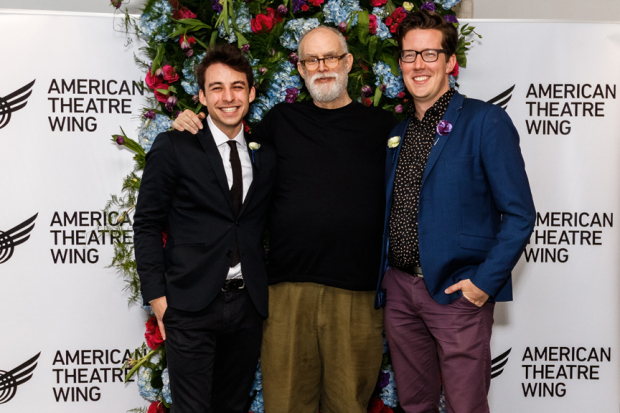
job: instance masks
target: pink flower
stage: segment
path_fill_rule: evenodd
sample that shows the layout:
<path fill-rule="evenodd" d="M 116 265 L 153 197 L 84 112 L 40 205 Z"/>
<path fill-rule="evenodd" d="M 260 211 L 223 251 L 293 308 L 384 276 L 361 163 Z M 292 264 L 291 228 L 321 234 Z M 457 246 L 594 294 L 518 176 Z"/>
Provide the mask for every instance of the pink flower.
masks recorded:
<path fill-rule="evenodd" d="M 377 18 L 375 15 L 371 14 L 370 16 L 369 14 L 369 33 L 372 34 L 376 34 L 377 28 Z"/>
<path fill-rule="evenodd" d="M 146 329 L 145 336 L 147 344 L 150 348 L 154 350 L 160 347 L 164 341 L 161 335 L 161 332 L 159 328 L 157 320 L 155 316 L 151 316 L 146 323 Z"/>
<path fill-rule="evenodd" d="M 169 86 L 168 84 L 160 83 L 154 90 L 154 92 L 155 96 L 159 102 L 165 103 L 167 102 L 169 93 L 162 93 L 168 91 Z"/>
<path fill-rule="evenodd" d="M 387 3 L 387 0 L 371 0 L 370 2 L 373 7 L 381 7 Z"/>
<path fill-rule="evenodd" d="M 146 413 L 163 413 L 165 412 L 164 407 L 162 402 L 153 402 L 149 407 L 148 412 Z"/>
<path fill-rule="evenodd" d="M 158 76 L 154 75 L 151 74 L 151 70 L 148 70 L 145 80 L 146 83 L 149 88 L 153 90 L 157 88 L 162 85 L 162 81 L 161 80 Z"/>
<path fill-rule="evenodd" d="M 455 77 L 459 75 L 459 67 L 458 63 L 459 62 L 455 63 L 455 67 L 454 68 L 450 73 L 451 76 Z"/>
<path fill-rule="evenodd" d="M 174 82 L 178 81 L 179 77 L 175 70 L 172 66 L 168 65 L 163 66 L 163 78 L 170 83 L 174 83 Z"/>
<path fill-rule="evenodd" d="M 405 97 L 405 92 L 403 91 L 398 94 L 398 98 L 402 98 L 401 99 Z"/>
<path fill-rule="evenodd" d="M 181 9 L 174 12 L 173 15 L 174 19 L 180 20 L 181 19 L 194 19 L 198 16 L 185 7 L 182 7 Z"/>

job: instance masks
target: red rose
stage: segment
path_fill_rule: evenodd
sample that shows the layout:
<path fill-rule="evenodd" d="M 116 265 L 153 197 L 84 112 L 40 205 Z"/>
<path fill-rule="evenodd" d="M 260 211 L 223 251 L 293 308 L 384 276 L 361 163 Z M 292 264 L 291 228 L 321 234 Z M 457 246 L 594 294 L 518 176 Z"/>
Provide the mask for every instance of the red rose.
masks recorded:
<path fill-rule="evenodd" d="M 398 98 L 402 98 L 401 99 L 405 97 L 405 92 L 403 91 L 398 94 Z"/>
<path fill-rule="evenodd" d="M 169 83 L 173 83 L 177 81 L 178 81 L 179 77 L 175 70 L 172 66 L 166 64 L 163 68 L 164 80 L 168 81 Z"/>
<path fill-rule="evenodd" d="M 185 7 L 182 7 L 181 9 L 174 12 L 173 15 L 174 19 L 194 19 L 198 16 Z"/>
<path fill-rule="evenodd" d="M 393 410 L 389 407 L 384 405 L 383 401 L 379 398 L 372 398 L 369 404 L 368 411 L 368 413 L 393 413 Z"/>
<path fill-rule="evenodd" d="M 391 26 L 393 21 L 392 22 L 392 18 L 391 17 L 387 17 L 389 18 L 386 18 L 385 22 L 386 26 Z"/>
<path fill-rule="evenodd" d="M 313 6 L 318 7 L 323 3 L 324 3 L 324 0 L 309 0 L 310 2 Z"/>
<path fill-rule="evenodd" d="M 455 77 L 459 75 L 459 66 L 457 61 L 454 68 L 450 74 L 451 76 Z"/>
<path fill-rule="evenodd" d="M 371 102 L 370 98 L 362 98 L 362 103 L 367 106 L 371 106 L 372 104 L 372 100 Z"/>
<path fill-rule="evenodd" d="M 399 25 L 396 23 L 394 24 L 390 27 L 390 32 L 392 33 L 396 33 L 397 30 Z"/>
<path fill-rule="evenodd" d="M 370 16 L 369 14 L 369 33 L 372 34 L 376 34 L 377 26 L 377 19 L 375 15 L 371 14 Z"/>
<path fill-rule="evenodd" d="M 370 2 L 373 7 L 380 7 L 386 4 L 387 2 L 387 0 L 371 0 Z"/>
<path fill-rule="evenodd" d="M 157 320 L 155 316 L 151 316 L 146 323 L 146 329 L 145 336 L 148 346 L 153 350 L 157 349 L 164 341 L 161 335 L 161 332 L 159 328 Z"/>
<path fill-rule="evenodd" d="M 169 94 L 165 94 L 160 91 L 161 90 L 168 90 L 169 86 L 168 84 L 161 83 L 154 88 L 154 93 L 157 100 L 163 103 L 166 103 L 168 99 Z"/>
<path fill-rule="evenodd" d="M 267 33 L 271 31 L 273 27 L 273 20 L 268 16 L 264 14 L 258 14 L 255 18 L 251 20 L 251 26 L 254 33 Z"/>
<path fill-rule="evenodd" d="M 277 13 L 275 9 L 268 7 L 267 10 L 267 16 L 271 18 L 274 26 L 275 26 L 275 24 L 282 22 L 283 18 L 282 17 L 279 13 Z"/>
<path fill-rule="evenodd" d="M 145 81 L 148 87 L 153 90 L 154 89 L 158 88 L 163 84 L 160 78 L 154 74 L 152 76 L 151 71 L 152 70 L 148 70 L 145 80 Z"/>
<path fill-rule="evenodd" d="M 303 11 L 307 11 L 309 10 L 309 6 L 306 4 L 305 4 L 301 6 L 301 8 Z"/>
<path fill-rule="evenodd" d="M 154 402 L 149 406 L 148 413 L 163 413 L 165 412 L 164 407 L 162 402 Z"/>

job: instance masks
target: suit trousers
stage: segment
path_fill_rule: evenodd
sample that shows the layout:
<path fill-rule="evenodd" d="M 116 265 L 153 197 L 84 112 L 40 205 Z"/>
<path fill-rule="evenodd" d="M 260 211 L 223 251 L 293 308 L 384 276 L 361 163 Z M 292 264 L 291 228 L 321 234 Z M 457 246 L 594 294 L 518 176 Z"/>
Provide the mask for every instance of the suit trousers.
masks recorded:
<path fill-rule="evenodd" d="M 164 314 L 163 321 L 166 333 L 166 351 L 172 399 L 172 413 L 247 413 L 251 402 L 250 394 L 257 367 L 262 337 L 262 319 L 255 307 L 246 289 L 226 291 L 220 291 L 214 300 L 203 310 L 196 312 L 189 312 L 176 309 L 169 306 Z"/>
<path fill-rule="evenodd" d="M 491 362 L 490 341 L 493 322 L 494 303 L 488 302 L 479 307 L 462 297 L 447 305 L 438 304 L 430 295 L 422 278 L 415 277 L 395 268 L 388 268 L 381 286 L 386 291 L 385 328 L 391 354 L 400 403 L 405 413 L 417 413 L 438 412 L 441 385 L 443 381 L 447 413 L 489 413 L 487 397 L 491 378 Z"/>
<path fill-rule="evenodd" d="M 324 413 L 366 413 L 368 404 L 376 385 L 383 356 L 383 312 L 373 308 L 374 291 L 351 291 L 309 282 L 301 283 L 284 282 L 269 287 L 269 306 L 270 316 L 265 320 L 261 359 L 265 409 L 266 413 L 316 413 L 320 410 Z"/>

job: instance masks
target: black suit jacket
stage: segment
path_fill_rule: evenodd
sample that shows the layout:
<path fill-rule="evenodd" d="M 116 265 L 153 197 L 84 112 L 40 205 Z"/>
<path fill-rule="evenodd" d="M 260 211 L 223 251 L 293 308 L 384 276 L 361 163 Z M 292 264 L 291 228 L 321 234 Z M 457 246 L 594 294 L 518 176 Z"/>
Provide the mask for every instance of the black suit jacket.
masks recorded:
<path fill-rule="evenodd" d="M 231 263 L 233 245 L 237 237 L 242 271 L 249 294 L 262 317 L 267 317 L 268 291 L 262 242 L 266 213 L 269 205 L 276 162 L 275 150 L 265 142 L 255 151 L 253 164 L 253 180 L 245 198 L 239 217 L 235 215 L 222 159 L 206 122 L 203 128 L 197 135 L 175 131 L 161 133 L 155 140 L 147 156 L 134 219 L 134 241 L 137 266 L 144 303 L 165 295 L 169 306 L 186 311 L 198 311 L 206 307 L 215 297 L 224 283 Z M 167 231 L 166 246 L 162 248 L 162 231 Z"/>

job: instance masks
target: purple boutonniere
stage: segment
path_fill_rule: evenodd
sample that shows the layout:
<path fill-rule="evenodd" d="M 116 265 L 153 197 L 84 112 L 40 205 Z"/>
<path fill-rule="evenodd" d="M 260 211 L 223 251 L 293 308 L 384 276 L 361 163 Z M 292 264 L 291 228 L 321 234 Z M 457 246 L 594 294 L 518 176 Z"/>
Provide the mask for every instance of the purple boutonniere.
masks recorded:
<path fill-rule="evenodd" d="M 449 134 L 452 130 L 452 124 L 449 122 L 445 120 L 441 120 L 437 126 L 437 133 L 441 136 L 445 136 Z"/>

